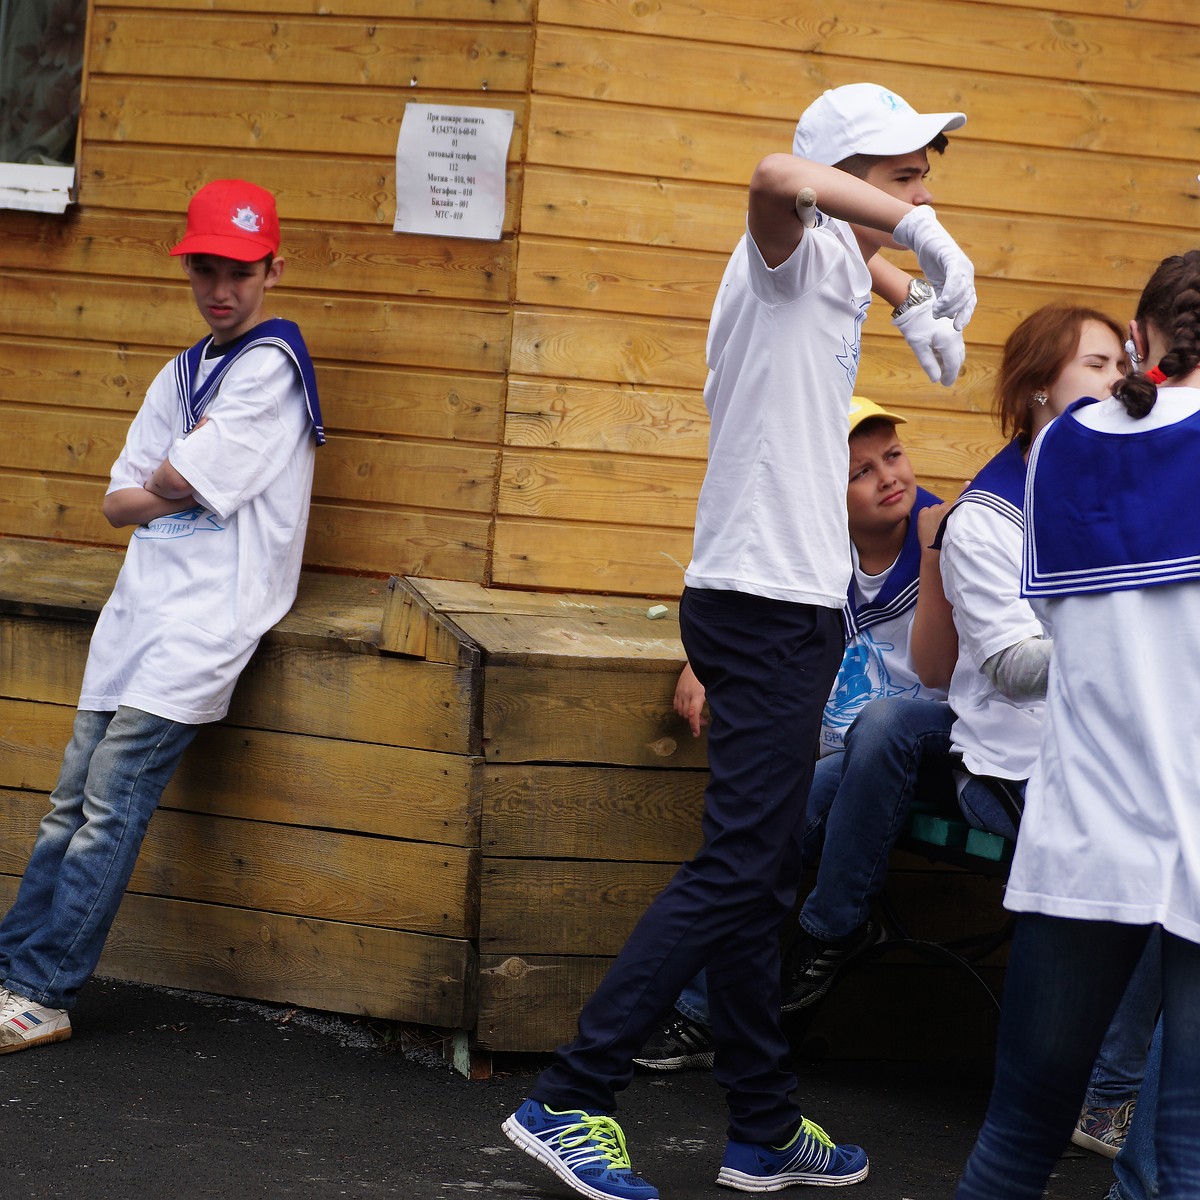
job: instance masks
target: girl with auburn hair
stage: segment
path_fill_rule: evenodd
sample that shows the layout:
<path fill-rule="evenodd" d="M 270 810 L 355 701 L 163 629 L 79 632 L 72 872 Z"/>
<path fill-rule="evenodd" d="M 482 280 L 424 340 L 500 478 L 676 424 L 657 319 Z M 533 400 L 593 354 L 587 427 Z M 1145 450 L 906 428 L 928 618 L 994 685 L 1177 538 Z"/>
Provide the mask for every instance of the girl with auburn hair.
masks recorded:
<path fill-rule="evenodd" d="M 982 468 L 948 515 L 942 537 L 940 563 L 946 596 L 953 606 L 960 653 L 950 684 L 949 702 L 956 715 L 951 742 L 969 774 L 960 786 L 960 805 L 973 825 L 1015 838 L 1024 787 L 1037 757 L 1044 703 L 1026 680 L 1044 678 L 1051 650 L 1040 623 L 1019 591 L 1026 461 L 1031 442 L 1054 417 L 1085 395 L 1107 396 L 1124 374 L 1123 329 L 1108 315 L 1085 307 L 1051 305 L 1039 309 L 1020 323 L 1006 341 L 997 385 L 996 416 L 1010 443 Z"/>
<path fill-rule="evenodd" d="M 1019 914 L 1008 970 L 992 1100 L 958 1191 L 959 1200 L 1034 1200 L 1040 1198 L 1074 1119 L 1093 1057 L 1124 988 L 1152 937 L 1158 936 L 1163 996 L 1161 1075 L 1155 1134 L 1160 1200 L 1195 1200 L 1200 1185 L 1200 924 L 1200 522 L 1195 521 L 1195 464 L 1200 458 L 1200 250 L 1163 260 L 1144 290 L 1131 329 L 1135 362 L 1157 364 L 1115 383 L 1111 400 L 1081 399 L 1035 438 L 1029 459 L 1022 589 L 1054 641 L 1040 764 L 1033 778 L 1004 903 Z"/>

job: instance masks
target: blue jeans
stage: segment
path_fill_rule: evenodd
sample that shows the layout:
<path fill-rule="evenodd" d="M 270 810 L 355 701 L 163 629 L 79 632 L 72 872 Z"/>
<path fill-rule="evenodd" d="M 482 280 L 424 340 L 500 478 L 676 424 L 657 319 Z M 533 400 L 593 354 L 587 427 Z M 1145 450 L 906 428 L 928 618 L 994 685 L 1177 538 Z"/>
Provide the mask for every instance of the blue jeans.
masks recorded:
<path fill-rule="evenodd" d="M 897 698 L 876 700 L 866 704 L 846 734 L 844 754 L 832 757 L 831 769 L 823 781 L 825 792 L 833 782 L 835 792 L 827 800 L 823 847 L 814 888 L 805 900 L 798 921 L 804 930 L 819 941 L 830 942 L 850 936 L 868 919 L 871 903 L 884 886 L 890 854 L 907 821 L 911 804 L 920 784 L 938 788 L 953 803 L 949 777 L 944 771 L 940 781 L 920 767 L 948 753 L 954 714 L 946 703 L 931 700 Z"/>
<path fill-rule="evenodd" d="M 1115 1182 L 1106 1200 L 1158 1200 L 1157 1167 L 1154 1142 L 1159 1083 L 1162 1064 L 1162 1025 L 1160 1020 L 1156 1027 L 1147 1060 L 1139 1098 L 1126 1139 L 1114 1162 Z"/>
<path fill-rule="evenodd" d="M 1150 927 L 1019 914 L 1007 972 L 992 1094 L 985 1119 L 955 1195 L 958 1200 L 1039 1200 L 1073 1128 L 1100 1042 L 1148 940 Z M 1163 1042 L 1155 1138 L 1161 1200 L 1196 1200 L 1200 1188 L 1200 1048 L 1200 946 L 1162 932 Z"/>
<path fill-rule="evenodd" d="M 79 989 L 94 970 L 131 875 L 147 827 L 162 792 L 199 727 L 175 722 L 127 706 L 114 712 L 78 711 L 49 811 L 43 819 L 15 901 L 0 925 L 0 978 L 8 989 L 52 1008 L 72 1008 Z"/>
<path fill-rule="evenodd" d="M 812 776 L 822 713 L 843 651 L 838 610 L 777 601 L 740 593 L 688 588 L 680 603 L 681 633 L 689 661 L 706 690 L 711 719 L 708 741 L 710 777 L 705 796 L 702 846 L 693 859 L 681 867 L 645 913 L 580 1015 L 578 1035 L 539 1076 L 530 1096 L 554 1109 L 581 1108 L 611 1114 L 617 1092 L 631 1081 L 635 1055 L 696 970 L 707 964 L 712 1027 L 716 1043 L 714 1074 L 728 1096 L 730 1137 L 753 1143 L 784 1142 L 795 1132 L 803 1113 L 791 1096 L 797 1085 L 780 1019 L 779 931 L 796 898 L 805 802 Z"/>
<path fill-rule="evenodd" d="M 1162 996 L 1160 927 L 1152 929 L 1144 952 L 1134 971 L 1103 1042 L 1085 1094 L 1085 1104 L 1094 1107 L 1117 1107 L 1126 1101 L 1139 1095 L 1151 1040 L 1157 1022 Z"/>

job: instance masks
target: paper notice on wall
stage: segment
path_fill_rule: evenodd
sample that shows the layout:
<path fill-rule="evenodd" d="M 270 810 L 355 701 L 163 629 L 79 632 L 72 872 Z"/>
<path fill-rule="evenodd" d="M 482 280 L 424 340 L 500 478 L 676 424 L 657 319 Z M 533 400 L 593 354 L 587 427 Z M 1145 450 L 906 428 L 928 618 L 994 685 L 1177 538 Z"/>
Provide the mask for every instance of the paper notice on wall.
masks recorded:
<path fill-rule="evenodd" d="M 506 157 L 514 126 L 514 111 L 500 109 L 407 103 L 399 134 L 396 157 L 397 208 L 393 229 L 402 232 L 497 240 L 501 237 L 505 203 Z"/>

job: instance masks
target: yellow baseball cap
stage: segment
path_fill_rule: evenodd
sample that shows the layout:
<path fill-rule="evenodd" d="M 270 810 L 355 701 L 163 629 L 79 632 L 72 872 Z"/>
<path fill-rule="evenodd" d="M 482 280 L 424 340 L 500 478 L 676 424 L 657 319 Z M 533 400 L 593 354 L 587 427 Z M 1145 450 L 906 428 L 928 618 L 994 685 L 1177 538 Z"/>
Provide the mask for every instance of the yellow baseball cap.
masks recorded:
<path fill-rule="evenodd" d="M 851 399 L 849 409 L 849 434 L 853 434 L 864 421 L 875 418 L 883 419 L 895 425 L 907 423 L 906 418 L 885 410 L 879 405 L 865 397 L 854 395 Z"/>

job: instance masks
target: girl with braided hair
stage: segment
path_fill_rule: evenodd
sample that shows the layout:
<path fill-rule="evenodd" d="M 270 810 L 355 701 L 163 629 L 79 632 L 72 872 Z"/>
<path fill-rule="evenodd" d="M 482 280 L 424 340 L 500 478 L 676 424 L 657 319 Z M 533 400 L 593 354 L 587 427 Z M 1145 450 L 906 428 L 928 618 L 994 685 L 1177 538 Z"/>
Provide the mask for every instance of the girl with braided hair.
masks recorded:
<path fill-rule="evenodd" d="M 1045 428 L 1033 446 L 1028 465 L 1022 589 L 1054 642 L 1039 763 L 1032 776 L 1005 903 L 1019 914 L 1007 976 L 993 1091 L 985 1121 L 957 1191 L 958 1200 L 1038 1200 L 1070 1132 L 1097 1047 L 1152 930 L 1161 929 L 1163 1050 L 1155 1138 L 1160 1200 L 1200 1197 L 1200 909 L 1200 522 L 1196 518 L 1196 465 L 1200 460 L 1200 250 L 1163 260 L 1144 290 L 1131 328 L 1134 363 L 1156 365 L 1116 383 L 1111 400 L 1082 399 Z"/>

